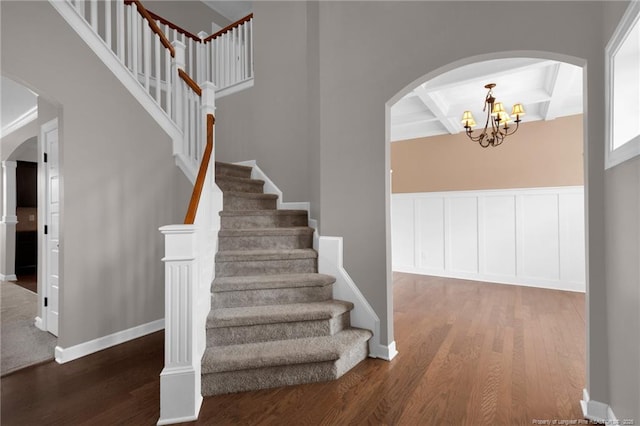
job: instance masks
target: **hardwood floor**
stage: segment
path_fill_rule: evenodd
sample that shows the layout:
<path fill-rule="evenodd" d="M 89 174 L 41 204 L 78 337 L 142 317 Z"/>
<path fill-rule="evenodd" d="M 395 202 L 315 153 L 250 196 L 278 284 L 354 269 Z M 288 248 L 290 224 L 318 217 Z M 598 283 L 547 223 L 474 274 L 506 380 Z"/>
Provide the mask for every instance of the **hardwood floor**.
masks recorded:
<path fill-rule="evenodd" d="M 391 362 L 368 358 L 338 381 L 205 398 L 197 424 L 243 424 L 340 425 L 344 424 L 453 425 L 530 425 L 534 419 L 581 420 L 579 403 L 585 375 L 584 294 L 395 273 L 394 278 L 395 338 L 400 354 Z M 163 361 L 163 333 L 157 333 L 64 365 L 49 363 L 19 371 L 2 379 L 1 421 L 3 425 L 59 424 L 121 424 L 152 425 L 157 421 L 159 412 L 159 376 Z"/>

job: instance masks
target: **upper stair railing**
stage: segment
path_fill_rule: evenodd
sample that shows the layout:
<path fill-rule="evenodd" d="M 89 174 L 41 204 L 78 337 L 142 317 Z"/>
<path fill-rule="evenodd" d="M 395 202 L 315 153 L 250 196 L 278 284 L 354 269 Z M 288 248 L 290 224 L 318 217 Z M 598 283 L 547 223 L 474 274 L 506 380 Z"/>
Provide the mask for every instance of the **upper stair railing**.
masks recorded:
<path fill-rule="evenodd" d="M 195 35 L 164 18 L 146 9 L 140 0 L 65 0 L 86 23 L 135 79 L 149 96 L 151 101 L 155 103 L 184 136 L 182 144 L 174 145 L 174 152 L 188 177 L 194 181 L 204 143 L 203 122 L 202 115 L 193 113 L 201 108 L 193 92 L 185 91 L 177 72 L 179 68 L 200 85 L 207 81 L 214 82 L 218 96 L 251 86 L 253 79 L 253 13 L 211 35 L 203 32 Z M 182 54 L 176 55 L 181 48 Z"/>

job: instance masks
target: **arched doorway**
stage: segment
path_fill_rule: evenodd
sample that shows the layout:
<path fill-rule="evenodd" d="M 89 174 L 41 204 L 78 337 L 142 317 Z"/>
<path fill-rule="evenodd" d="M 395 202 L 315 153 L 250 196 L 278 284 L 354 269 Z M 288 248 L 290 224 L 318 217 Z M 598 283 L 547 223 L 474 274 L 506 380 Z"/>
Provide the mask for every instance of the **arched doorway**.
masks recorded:
<path fill-rule="evenodd" d="M 43 302 L 46 294 L 37 272 L 42 269 L 42 228 L 38 225 L 43 222 L 42 217 L 43 200 L 42 163 L 41 133 L 42 125 L 53 114 L 54 107 L 17 79 L 2 76 L 3 92 L 2 103 L 10 108 L 12 115 L 3 118 L 2 145 L 2 243 L 3 327 L 3 338 L 7 344 L 3 345 L 2 358 L 2 375 L 7 374 L 18 369 L 53 358 L 56 338 L 46 331 L 41 319 L 46 309 Z M 40 107 L 44 109 L 40 115 Z"/>
<path fill-rule="evenodd" d="M 582 148 L 586 152 L 587 129 L 586 116 L 587 109 L 586 98 L 586 72 L 585 61 L 578 58 L 569 57 L 541 52 L 504 52 L 494 54 L 484 55 L 468 58 L 446 65 L 417 79 L 413 82 L 409 84 L 388 101 L 386 105 L 386 146 L 387 188 L 387 244 L 387 253 L 393 253 L 393 249 L 392 214 L 393 216 L 391 197 L 391 178 L 396 179 L 396 174 L 391 175 L 391 152 L 392 130 L 393 121 L 391 117 L 391 107 L 399 101 L 407 96 L 417 87 L 427 85 L 430 81 L 443 76 L 448 73 L 463 67 L 482 62 L 514 58 L 530 58 L 538 60 L 550 60 L 568 64 L 579 67 L 582 78 L 581 92 L 583 101 L 582 104 L 585 119 L 581 124 L 581 128 L 583 135 L 581 143 Z M 585 159 L 579 158 L 582 163 L 585 191 L 588 183 L 586 178 L 588 165 Z M 417 262 L 421 261 L 424 254 L 416 248 L 415 252 L 408 254 L 415 258 Z M 401 352 L 403 346 L 403 333 L 396 333 L 396 339 Z M 579 396 L 579 392 L 574 388 L 575 393 L 570 394 L 572 404 L 577 404 Z M 466 339 L 459 336 L 452 339 L 454 343 L 451 347 L 455 347 Z M 469 346 L 473 354 L 474 341 L 476 350 L 480 345 L 470 337 L 469 340 Z M 554 380 L 550 371 L 540 371 L 540 374 L 549 376 L 550 381 Z M 585 234 L 586 243 L 588 244 L 588 236 L 587 227 L 581 224 Z M 586 369 L 584 363 L 579 374 L 583 380 Z M 392 286 L 393 282 L 388 281 L 388 294 L 392 294 L 393 291 Z M 460 125 L 460 119 L 462 115 L 462 110 L 459 115 L 456 111 L 456 124 Z M 584 359 L 585 345 L 583 339 L 581 349 L 582 359 Z M 484 119 L 477 118 L 480 125 L 484 125 Z M 443 324 L 443 328 L 438 331 L 448 330 L 447 324 Z M 445 354 L 441 360 L 449 359 L 450 354 Z M 585 289 L 588 293 L 588 277 L 586 277 L 586 287 Z M 502 343 L 501 336 L 497 341 L 499 347 Z M 408 338 L 414 338 L 415 335 L 404 334 Z M 481 107 L 482 97 L 477 100 Z M 453 360 L 459 354 L 453 353 Z M 460 368 L 465 371 L 464 363 Z M 495 362 L 494 366 L 499 365 L 499 361 Z M 413 301 L 409 303 L 416 303 L 412 299 L 404 299 Z M 441 366 L 449 363 L 443 361 Z M 413 320 L 417 318 L 411 313 Z M 582 381 L 580 386 L 584 385 L 585 381 Z M 456 329 L 455 324 L 451 329 Z M 402 218 L 407 222 L 408 218 Z M 389 311 L 394 310 L 390 306 Z M 584 309 L 580 316 L 584 315 Z M 521 349 L 519 353 L 525 353 Z M 470 319 L 470 324 L 474 321 Z M 472 309 L 477 306 L 471 306 Z M 394 304 L 391 300 L 389 303 Z M 496 96 L 500 96 L 498 92 Z M 433 336 L 437 336 L 436 332 Z M 582 272 L 585 272 L 583 267 Z M 407 312 L 402 312 L 403 315 Z M 409 344 L 405 341 L 404 344 Z M 469 317 L 468 320 L 473 317 Z M 466 371 L 472 371 L 467 369 Z"/>

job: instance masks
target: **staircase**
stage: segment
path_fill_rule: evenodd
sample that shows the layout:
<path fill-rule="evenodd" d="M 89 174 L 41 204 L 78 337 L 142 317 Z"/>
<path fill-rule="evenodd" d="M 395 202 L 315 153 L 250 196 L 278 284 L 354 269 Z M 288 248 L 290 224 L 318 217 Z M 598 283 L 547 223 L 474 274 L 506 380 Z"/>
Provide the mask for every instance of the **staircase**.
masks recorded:
<path fill-rule="evenodd" d="M 369 355 L 368 342 L 372 335 L 370 331 L 350 327 L 351 303 L 332 299 L 334 277 L 317 273 L 317 252 L 312 249 L 313 230 L 308 227 L 306 210 L 276 210 L 277 195 L 263 193 L 263 181 L 251 179 L 251 167 L 216 162 L 216 183 L 223 192 L 223 209 L 220 213 L 221 222 L 218 252 L 216 256 L 216 277 L 212 284 L 212 309 L 207 319 L 207 345 L 202 362 L 202 392 L 205 396 L 337 379 Z"/>

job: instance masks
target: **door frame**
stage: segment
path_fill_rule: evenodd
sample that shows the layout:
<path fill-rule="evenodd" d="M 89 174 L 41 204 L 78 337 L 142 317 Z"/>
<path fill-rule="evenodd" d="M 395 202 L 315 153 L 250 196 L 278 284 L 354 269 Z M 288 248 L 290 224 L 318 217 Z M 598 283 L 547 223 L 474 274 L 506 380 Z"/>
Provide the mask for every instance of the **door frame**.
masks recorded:
<path fill-rule="evenodd" d="M 44 232 L 45 227 L 49 213 L 48 202 L 50 196 L 48 182 L 48 166 L 44 160 L 44 156 L 47 151 L 46 146 L 45 134 L 50 131 L 56 129 L 58 132 L 58 140 L 60 140 L 58 118 L 54 118 L 40 126 L 38 145 L 38 205 L 42 207 L 38 207 L 38 257 L 37 268 L 38 290 L 38 315 L 35 320 L 35 326 L 42 330 L 49 332 L 48 315 L 49 307 L 45 305 L 45 299 L 49 297 L 50 289 L 50 285 L 47 272 L 50 260 L 48 254 L 48 236 Z M 60 316 L 60 302 L 58 302 L 58 309 Z"/>

